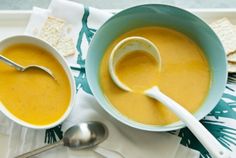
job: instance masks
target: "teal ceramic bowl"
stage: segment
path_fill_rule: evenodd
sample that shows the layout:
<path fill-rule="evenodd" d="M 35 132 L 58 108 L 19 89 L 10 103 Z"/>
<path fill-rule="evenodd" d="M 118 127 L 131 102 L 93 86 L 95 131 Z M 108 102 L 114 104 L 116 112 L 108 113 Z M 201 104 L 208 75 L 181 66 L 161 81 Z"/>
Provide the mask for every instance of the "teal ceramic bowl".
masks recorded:
<path fill-rule="evenodd" d="M 185 126 L 183 122 L 181 121 L 171 124 L 163 126 L 141 124 L 129 119 L 114 108 L 105 97 L 100 86 L 99 75 L 100 64 L 106 49 L 112 41 L 122 34 L 136 28 L 148 26 L 160 26 L 174 29 L 186 35 L 196 42 L 202 49 L 204 51 L 209 63 L 212 73 L 212 83 L 207 97 L 199 110 L 194 114 L 196 118 L 200 120 L 209 113 L 216 105 L 222 96 L 227 80 L 227 65 L 226 58 L 223 47 L 217 36 L 208 25 L 196 16 L 189 12 L 175 7 L 165 5 L 153 4 L 149 4 L 147 5 L 143 5 L 130 8 L 122 11 L 112 17 L 104 24 L 100 28 L 96 33 L 91 42 L 88 52 L 86 63 L 86 73 L 89 84 L 93 94 L 104 110 L 108 112 L 112 116 L 121 122 L 132 127 L 148 131 L 167 131 L 179 129 Z"/>

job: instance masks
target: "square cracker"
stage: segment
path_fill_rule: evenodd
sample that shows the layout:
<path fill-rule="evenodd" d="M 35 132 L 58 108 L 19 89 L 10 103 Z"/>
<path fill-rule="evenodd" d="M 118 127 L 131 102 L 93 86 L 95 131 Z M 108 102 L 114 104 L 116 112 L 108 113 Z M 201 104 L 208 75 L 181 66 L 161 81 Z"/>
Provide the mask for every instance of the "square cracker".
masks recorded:
<path fill-rule="evenodd" d="M 233 52 L 229 54 L 228 53 L 227 60 L 230 62 L 232 62 L 236 64 L 236 51 Z"/>
<path fill-rule="evenodd" d="M 211 27 L 215 32 L 218 36 L 222 43 L 226 52 L 225 52 L 228 56 L 231 53 L 236 51 L 236 28 L 227 18 L 223 18 L 216 21 L 209 25 L 211 26 Z"/>
<path fill-rule="evenodd" d="M 65 37 L 61 37 L 63 38 L 59 39 L 58 44 L 57 42 L 56 48 L 63 56 L 67 56 L 75 54 L 75 46 L 72 38 Z"/>
<path fill-rule="evenodd" d="M 231 73 L 235 73 L 236 71 L 236 64 L 231 62 L 228 62 L 228 72 Z"/>
<path fill-rule="evenodd" d="M 59 39 L 61 38 L 61 34 L 62 34 L 65 23 L 65 21 L 61 19 L 54 17 L 49 16 L 43 26 L 40 33 L 39 37 L 45 40 L 53 46 L 56 47 L 57 44 Z"/>
<path fill-rule="evenodd" d="M 49 16 L 43 26 L 40 33 L 39 37 L 45 40 L 58 50 L 60 54 L 64 55 L 62 56 L 67 56 L 75 54 L 75 46 L 72 38 L 66 37 L 65 33 L 64 35 L 65 21 L 61 19 L 55 17 Z"/>

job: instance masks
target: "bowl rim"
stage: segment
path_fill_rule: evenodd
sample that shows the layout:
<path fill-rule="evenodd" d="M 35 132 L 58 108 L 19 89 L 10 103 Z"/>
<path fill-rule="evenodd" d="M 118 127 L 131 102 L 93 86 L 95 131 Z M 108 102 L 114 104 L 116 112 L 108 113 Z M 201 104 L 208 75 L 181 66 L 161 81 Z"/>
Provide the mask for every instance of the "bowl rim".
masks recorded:
<path fill-rule="evenodd" d="M 34 129 L 48 129 L 56 126 L 65 120 L 69 115 L 73 107 L 75 100 L 75 93 L 76 89 L 75 82 L 73 77 L 72 72 L 64 57 L 52 46 L 46 41 L 30 35 L 26 35 L 18 34 L 16 35 L 15 35 L 8 36 L 0 40 L 0 45 L 1 47 L 2 43 L 8 40 L 10 41 L 18 38 L 20 39 L 24 38 L 33 41 L 31 44 L 38 47 L 43 49 L 55 58 L 61 66 L 65 72 L 68 80 L 70 84 L 70 90 L 71 92 L 70 101 L 67 108 L 61 117 L 57 120 L 49 124 L 41 125 L 37 125 L 24 121 L 17 117 L 13 114 L 0 102 L 0 112 L 1 112 L 11 120 L 22 126 Z M 20 41 L 13 44 L 19 44 L 26 43 L 27 45 L 27 42 L 20 42 Z M 38 42 L 40 44 L 34 44 Z"/>
<path fill-rule="evenodd" d="M 224 48 L 221 42 L 216 34 L 209 26 L 209 25 L 200 18 L 192 13 L 184 9 L 177 7 L 169 5 L 161 4 L 142 4 L 144 5 L 139 5 L 125 9 L 121 11 L 120 11 L 113 16 L 108 19 L 105 23 L 101 25 L 92 39 L 90 43 L 90 45 L 88 49 L 87 58 L 85 66 L 88 83 L 93 94 L 101 107 L 111 116 L 120 122 L 131 127 L 142 130 L 146 131 L 159 132 L 164 132 L 168 131 L 177 130 L 186 127 L 186 126 L 181 120 L 167 125 L 147 125 L 132 120 L 128 118 L 124 115 L 120 113 L 117 109 L 113 107 L 113 111 L 109 109 L 103 105 L 103 100 L 102 102 L 100 98 L 96 93 L 96 91 L 93 85 L 92 79 L 91 79 L 89 71 L 88 61 L 90 53 L 91 45 L 93 45 L 94 42 L 95 44 L 95 39 L 96 35 L 100 32 L 103 27 L 112 20 L 121 14 L 125 14 L 124 13 L 137 8 L 144 7 L 165 7 L 171 9 L 178 10 L 186 14 L 190 15 L 195 19 L 206 25 L 213 35 L 216 40 L 218 41 L 222 48 L 223 51 L 225 49 Z M 214 106 L 213 106 L 207 111 L 203 114 L 197 117 L 195 118 L 199 120 L 200 120 L 206 116 L 209 112 L 213 110 L 222 96 L 225 89 L 225 85 L 227 84 L 227 75 L 228 77 L 227 68 L 226 56 L 224 52 L 225 59 L 226 69 L 224 76 L 224 85 L 222 85 L 218 91 L 218 98 L 214 100 Z M 113 106 L 109 101 L 105 101 L 111 106 Z M 194 115 L 199 111 L 199 110 L 194 113 Z"/>

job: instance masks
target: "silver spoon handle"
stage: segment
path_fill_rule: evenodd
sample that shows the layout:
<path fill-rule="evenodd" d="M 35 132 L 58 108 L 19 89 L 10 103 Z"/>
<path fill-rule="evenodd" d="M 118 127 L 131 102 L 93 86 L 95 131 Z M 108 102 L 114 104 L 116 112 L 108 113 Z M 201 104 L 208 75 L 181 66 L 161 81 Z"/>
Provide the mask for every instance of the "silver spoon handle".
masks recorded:
<path fill-rule="evenodd" d="M 20 71 L 23 71 L 24 69 L 24 68 L 16 63 L 5 57 L 1 55 L 0 56 L 0 60 L 7 64 L 7 65 L 11 66 Z"/>
<path fill-rule="evenodd" d="M 42 147 L 29 152 L 23 154 L 15 157 L 16 158 L 27 158 L 38 154 L 51 149 L 64 144 L 62 139 L 61 141 L 55 142 L 57 143 L 47 145 Z"/>

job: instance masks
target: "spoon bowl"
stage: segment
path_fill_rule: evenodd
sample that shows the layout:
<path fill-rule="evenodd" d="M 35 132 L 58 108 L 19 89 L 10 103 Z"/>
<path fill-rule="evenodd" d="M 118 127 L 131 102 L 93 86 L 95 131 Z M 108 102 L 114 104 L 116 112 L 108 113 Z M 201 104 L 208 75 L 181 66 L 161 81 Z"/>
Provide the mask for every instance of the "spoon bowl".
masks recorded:
<path fill-rule="evenodd" d="M 15 157 L 16 158 L 27 158 L 32 156 L 37 155 L 43 152 L 51 149 L 61 145 L 80 150 L 81 149 L 86 149 L 91 148 L 97 145 L 105 140 L 108 136 L 108 130 L 106 126 L 102 123 L 94 121 L 89 121 L 91 122 L 84 122 L 77 125 L 75 125 L 69 128 L 65 133 L 63 139 L 53 144 L 47 145 L 45 146 Z"/>
<path fill-rule="evenodd" d="M 103 124 L 99 122 L 88 122 L 84 123 L 81 123 L 70 128 L 66 131 L 64 135 L 63 142 L 64 146 L 67 146 L 72 148 L 81 149 L 90 148 L 102 142 L 106 139 L 108 135 L 108 131 L 107 127 Z"/>

